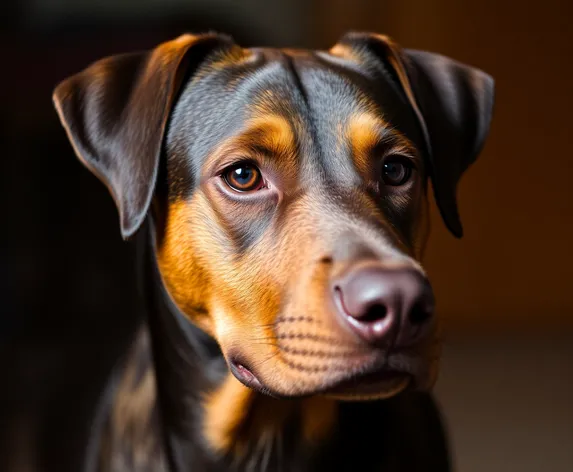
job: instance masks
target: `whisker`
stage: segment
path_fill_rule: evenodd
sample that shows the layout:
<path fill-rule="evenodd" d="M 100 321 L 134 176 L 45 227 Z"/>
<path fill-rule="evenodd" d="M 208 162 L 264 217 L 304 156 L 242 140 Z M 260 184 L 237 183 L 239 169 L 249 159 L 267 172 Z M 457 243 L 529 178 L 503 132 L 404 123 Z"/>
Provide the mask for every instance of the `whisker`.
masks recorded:
<path fill-rule="evenodd" d="M 277 321 L 275 321 L 271 323 L 261 324 L 256 327 L 257 328 L 271 328 L 276 326 L 277 325 Z"/>
<path fill-rule="evenodd" d="M 261 338 L 251 337 L 247 338 L 248 341 L 274 341 L 275 339 L 275 337 L 271 336 L 268 336 L 264 337 L 259 337 Z"/>
<path fill-rule="evenodd" d="M 250 366 L 255 368 L 255 369 L 260 367 L 264 364 L 278 355 L 279 355 L 279 352 L 278 351 L 273 353 L 266 358 L 258 362 L 256 362 L 250 365 Z"/>
<path fill-rule="evenodd" d="M 280 350 L 281 346 L 276 343 L 268 342 L 254 342 L 250 344 L 262 345 L 266 345 L 279 348 Z"/>

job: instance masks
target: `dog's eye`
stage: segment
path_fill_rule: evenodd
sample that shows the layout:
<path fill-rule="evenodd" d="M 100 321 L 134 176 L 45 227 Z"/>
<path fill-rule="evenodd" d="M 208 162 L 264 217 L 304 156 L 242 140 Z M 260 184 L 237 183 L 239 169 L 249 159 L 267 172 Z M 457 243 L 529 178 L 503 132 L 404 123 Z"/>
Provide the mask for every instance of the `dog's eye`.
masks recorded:
<path fill-rule="evenodd" d="M 383 163 L 382 174 L 382 178 L 385 184 L 391 186 L 397 186 L 404 185 L 410 178 L 412 174 L 412 165 L 404 158 L 392 156 Z"/>
<path fill-rule="evenodd" d="M 240 164 L 232 167 L 225 171 L 222 175 L 226 183 L 233 189 L 240 192 L 249 192 L 261 189 L 264 182 L 261 173 L 257 167 L 249 164 Z"/>

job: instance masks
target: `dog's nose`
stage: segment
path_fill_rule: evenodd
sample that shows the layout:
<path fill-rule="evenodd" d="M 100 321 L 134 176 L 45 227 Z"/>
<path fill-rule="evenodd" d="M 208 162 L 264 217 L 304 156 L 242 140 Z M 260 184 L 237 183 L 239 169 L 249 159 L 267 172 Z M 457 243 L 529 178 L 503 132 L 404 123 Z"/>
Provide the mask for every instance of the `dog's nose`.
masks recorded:
<path fill-rule="evenodd" d="M 433 293 L 428 281 L 420 272 L 410 268 L 388 268 L 377 264 L 360 265 L 345 272 L 334 284 L 334 296 L 344 322 L 360 337 L 369 344 L 386 346 L 391 344 L 397 347 L 405 347 L 414 343 L 425 335 L 432 323 L 434 308 L 434 300 Z"/>

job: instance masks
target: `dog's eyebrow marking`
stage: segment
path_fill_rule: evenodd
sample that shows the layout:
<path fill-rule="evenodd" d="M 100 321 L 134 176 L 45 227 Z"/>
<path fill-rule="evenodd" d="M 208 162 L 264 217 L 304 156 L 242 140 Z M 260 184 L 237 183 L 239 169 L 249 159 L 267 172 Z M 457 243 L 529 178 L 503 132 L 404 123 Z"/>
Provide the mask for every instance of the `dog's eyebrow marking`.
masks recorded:
<path fill-rule="evenodd" d="M 247 122 L 247 130 L 240 136 L 239 142 L 245 146 L 254 146 L 258 149 L 273 155 L 292 155 L 296 152 L 295 136 L 289 122 L 284 118 L 278 115 L 268 115 L 255 118 Z"/>
<path fill-rule="evenodd" d="M 372 158 L 372 153 L 376 151 L 378 147 L 383 147 L 383 151 L 404 154 L 414 156 L 417 154 L 414 146 L 406 137 L 395 129 L 380 116 L 372 112 L 359 112 L 349 118 L 346 128 L 346 139 L 348 139 L 352 153 L 354 163 L 358 171 L 364 175 L 368 173 L 371 166 Z"/>
<path fill-rule="evenodd" d="M 242 156 L 246 158 L 258 156 L 269 161 L 281 168 L 283 175 L 290 178 L 294 177 L 297 167 L 297 142 L 291 125 L 287 119 L 279 115 L 271 114 L 266 114 L 249 119 L 240 132 L 223 142 L 206 160 L 204 166 L 204 172 L 209 174 L 212 167 L 219 164 L 226 158 L 236 158 Z"/>

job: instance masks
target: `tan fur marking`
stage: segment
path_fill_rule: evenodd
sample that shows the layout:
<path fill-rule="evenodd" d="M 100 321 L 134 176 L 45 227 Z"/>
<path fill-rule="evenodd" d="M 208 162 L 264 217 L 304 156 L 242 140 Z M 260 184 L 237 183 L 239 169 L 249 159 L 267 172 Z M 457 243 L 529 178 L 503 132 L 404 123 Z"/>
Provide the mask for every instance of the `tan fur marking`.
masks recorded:
<path fill-rule="evenodd" d="M 212 320 L 195 309 L 209 300 L 209 279 L 200 262 L 201 254 L 198 241 L 203 241 L 203 246 L 214 238 L 204 234 L 205 228 L 200 225 L 193 224 L 195 219 L 207 218 L 213 220 L 209 207 L 203 203 L 199 195 L 195 195 L 190 201 L 179 201 L 170 205 L 168 212 L 164 237 L 161 245 L 157 251 L 158 264 L 165 284 L 171 296 L 182 312 L 206 332 L 212 333 Z M 204 249 L 209 252 L 209 247 Z"/>
<path fill-rule="evenodd" d="M 303 439 L 314 445 L 327 438 L 333 429 L 337 414 L 336 404 L 333 400 L 322 397 L 313 397 L 297 400 L 279 400 L 259 394 L 241 384 L 233 375 L 229 374 L 221 387 L 206 397 L 204 405 L 205 411 L 204 430 L 205 436 L 213 449 L 219 453 L 242 457 L 254 447 L 260 447 L 259 440 L 270 441 L 280 435 L 287 421 L 297 414 L 302 424 Z"/>
<path fill-rule="evenodd" d="M 378 158 L 384 157 L 384 154 L 402 154 L 410 156 L 417 156 L 417 150 L 411 141 L 404 135 L 394 128 L 388 123 L 378 114 L 370 112 L 361 112 L 352 116 L 348 122 L 346 133 L 352 149 L 355 164 L 360 172 L 365 173 L 371 168 L 372 153 L 377 145 L 384 144 L 383 155 L 373 157 Z"/>
<path fill-rule="evenodd" d="M 302 410 L 303 432 L 304 437 L 310 444 L 316 444 L 324 440 L 331 434 L 336 422 L 337 416 L 337 406 L 334 400 L 323 397 L 318 396 L 308 398 L 302 402 Z"/>
<path fill-rule="evenodd" d="M 247 413 L 251 406 L 254 399 L 254 392 L 243 385 L 233 376 L 229 373 L 222 386 L 205 399 L 205 413 L 204 428 L 205 436 L 213 449 L 219 452 L 227 452 L 235 442 L 236 437 Z"/>
<path fill-rule="evenodd" d="M 264 147 L 277 156 L 289 159 L 282 164 L 287 169 L 296 170 L 295 156 L 296 152 L 295 136 L 290 124 L 286 119 L 279 115 L 267 115 L 253 119 L 247 122 L 246 132 L 242 135 L 241 140 L 243 144 L 247 146 L 255 144 Z"/>
<path fill-rule="evenodd" d="M 246 158 L 268 158 L 270 163 L 280 167 L 282 176 L 293 177 L 297 169 L 296 156 L 296 144 L 295 137 L 292 127 L 286 119 L 278 115 L 264 114 L 266 115 L 249 120 L 239 134 L 230 138 L 219 145 L 207 159 L 203 168 L 203 175 L 211 174 L 214 166 L 226 164 L 225 159 L 241 157 Z"/>
<path fill-rule="evenodd" d="M 380 143 L 381 137 L 381 131 L 389 126 L 378 116 L 371 113 L 358 113 L 350 118 L 347 127 L 347 138 L 350 144 L 354 161 L 358 171 L 363 175 L 369 175 L 369 171 L 372 166 L 372 153 L 376 145 Z"/>

